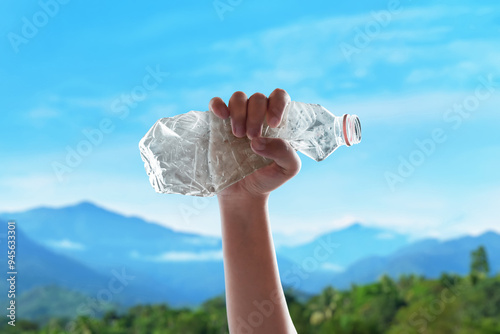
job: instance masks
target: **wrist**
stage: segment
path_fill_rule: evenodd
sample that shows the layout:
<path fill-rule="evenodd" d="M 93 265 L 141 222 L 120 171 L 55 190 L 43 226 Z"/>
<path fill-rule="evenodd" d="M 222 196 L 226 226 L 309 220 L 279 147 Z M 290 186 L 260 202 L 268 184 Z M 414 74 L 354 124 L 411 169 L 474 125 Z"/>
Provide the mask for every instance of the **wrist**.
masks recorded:
<path fill-rule="evenodd" d="M 219 194 L 218 199 L 223 226 L 228 225 L 226 224 L 232 225 L 237 221 L 239 226 L 245 226 L 263 223 L 267 224 L 267 204 L 269 195 L 252 195 L 234 194 L 228 195 Z"/>
<path fill-rule="evenodd" d="M 254 194 L 244 193 L 246 194 L 237 193 L 225 194 L 221 193 L 217 195 L 218 201 L 220 206 L 224 206 L 231 205 L 231 206 L 238 205 L 242 205 L 247 207 L 254 206 L 266 206 L 269 198 L 269 194 Z"/>

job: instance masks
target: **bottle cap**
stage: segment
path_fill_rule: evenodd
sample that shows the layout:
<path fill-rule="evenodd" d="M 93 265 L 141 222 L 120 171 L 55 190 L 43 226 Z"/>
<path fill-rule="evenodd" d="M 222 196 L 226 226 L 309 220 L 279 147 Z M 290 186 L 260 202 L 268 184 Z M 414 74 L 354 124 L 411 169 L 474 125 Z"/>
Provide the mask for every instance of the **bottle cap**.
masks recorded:
<path fill-rule="evenodd" d="M 346 145 L 349 146 L 357 144 L 361 141 L 361 125 L 359 119 L 357 115 L 352 115 L 344 114 L 343 119 L 343 133 Z"/>

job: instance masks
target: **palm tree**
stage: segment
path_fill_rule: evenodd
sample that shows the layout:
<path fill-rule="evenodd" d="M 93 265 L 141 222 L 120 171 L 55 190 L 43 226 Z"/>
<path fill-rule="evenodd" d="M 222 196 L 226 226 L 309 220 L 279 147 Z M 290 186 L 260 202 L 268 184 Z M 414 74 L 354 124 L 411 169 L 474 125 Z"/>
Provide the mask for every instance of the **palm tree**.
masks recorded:
<path fill-rule="evenodd" d="M 338 303 L 340 300 L 340 294 L 333 287 L 329 286 L 322 291 L 320 295 L 314 297 L 308 302 L 308 307 L 310 314 L 309 320 L 312 325 L 318 325 L 324 322 L 332 317 L 337 309 Z"/>

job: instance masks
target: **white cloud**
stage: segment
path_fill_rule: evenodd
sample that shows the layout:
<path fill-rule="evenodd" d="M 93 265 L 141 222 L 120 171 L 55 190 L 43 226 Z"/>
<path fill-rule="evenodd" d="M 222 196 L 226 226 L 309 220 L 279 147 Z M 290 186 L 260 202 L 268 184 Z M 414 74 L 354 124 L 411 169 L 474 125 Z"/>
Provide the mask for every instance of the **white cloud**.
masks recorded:
<path fill-rule="evenodd" d="M 37 119 L 35 120 L 42 119 L 49 119 L 56 118 L 61 114 L 57 110 L 53 108 L 43 107 L 38 107 L 27 112 L 27 117 L 30 119 Z"/>
<path fill-rule="evenodd" d="M 374 19 L 371 13 L 366 13 L 348 16 L 335 16 L 319 20 L 304 20 L 285 26 L 268 29 L 240 37 L 215 42 L 207 51 L 208 58 L 213 60 L 193 69 L 191 75 L 195 76 L 228 75 L 242 75 L 246 77 L 245 84 L 249 87 L 262 87 L 268 84 L 285 83 L 290 89 L 308 79 L 322 81 L 325 87 L 331 86 L 328 76 L 335 76 L 333 88 L 352 89 L 360 87 L 352 79 L 358 80 L 369 77 L 380 64 L 400 64 L 407 63 L 411 66 L 399 69 L 400 73 L 416 71 L 408 76 L 407 82 L 425 84 L 426 79 L 433 79 L 432 84 L 441 83 L 454 87 L 457 79 L 461 82 L 471 79 L 481 73 L 495 68 L 498 64 L 500 57 L 495 57 L 492 40 L 471 36 L 465 37 L 456 31 L 455 26 L 457 19 L 470 14 L 470 6 L 457 6 L 452 8 L 448 6 L 414 7 L 405 6 L 401 13 L 394 15 L 390 23 L 381 29 L 359 53 L 353 57 L 353 63 L 349 64 L 344 57 L 339 46 L 341 42 L 353 44 L 357 32 Z M 259 63 L 258 68 L 247 70 L 243 73 L 238 72 L 242 65 L 246 60 Z M 433 67 L 413 70 L 412 63 L 424 62 L 432 64 L 440 64 Z M 464 66 L 463 59 L 468 59 L 471 66 Z M 483 7 L 482 12 L 489 8 Z"/>
<path fill-rule="evenodd" d="M 219 238 L 199 237 L 188 237 L 190 238 L 185 238 L 184 237 L 183 242 L 188 243 L 194 245 L 209 245 L 213 246 L 218 244 L 220 241 L 220 239 Z"/>
<path fill-rule="evenodd" d="M 101 110 L 105 112 L 110 112 L 112 103 L 115 97 L 91 97 L 87 96 L 83 97 L 79 97 L 73 96 L 75 97 L 64 97 L 63 100 L 67 105 L 73 108 L 90 109 L 96 109 Z"/>
<path fill-rule="evenodd" d="M 395 125 L 399 123 L 412 123 L 410 124 L 437 122 L 428 126 L 449 126 L 449 123 L 444 123 L 443 118 L 444 114 L 456 104 L 463 103 L 465 98 L 474 94 L 474 89 L 467 91 L 438 91 L 409 94 L 399 94 L 366 96 L 361 99 L 352 97 L 346 98 L 337 98 L 336 100 L 320 99 L 319 103 L 325 106 L 335 106 L 335 110 L 341 110 L 342 113 L 354 114 L 359 115 L 363 126 L 367 121 Z M 500 101 L 500 96 L 496 95 L 492 95 L 488 100 L 481 101 L 479 108 L 485 111 L 489 110 L 493 112 L 476 113 L 475 117 L 488 118 L 498 118 L 499 114 L 495 112 Z"/>
<path fill-rule="evenodd" d="M 0 185 L 6 188 L 11 193 L 23 193 L 27 194 L 32 193 L 43 192 L 48 195 L 51 191 L 57 184 L 57 180 L 54 175 L 48 174 L 17 175 L 8 175 L 8 177 L 4 174 L 0 179 Z"/>
<path fill-rule="evenodd" d="M 72 250 L 81 250 L 85 249 L 84 245 L 76 242 L 71 241 L 67 239 L 61 239 L 63 240 L 58 240 L 48 241 L 48 243 L 51 247 L 63 249 Z"/>
<path fill-rule="evenodd" d="M 135 119 L 143 124 L 149 126 L 151 126 L 159 119 L 167 117 L 171 117 L 180 113 L 178 105 L 165 103 L 166 104 L 156 104 L 148 108 L 147 108 L 146 112 L 140 113 Z"/>
<path fill-rule="evenodd" d="M 149 260 L 156 262 L 174 262 L 197 261 L 203 261 L 218 260 L 222 260 L 223 255 L 221 250 L 219 251 L 215 251 L 197 252 L 199 253 L 193 252 L 167 252 L 160 255 L 156 257 L 150 257 Z"/>
<path fill-rule="evenodd" d="M 414 239 L 432 237 L 442 239 L 448 239 L 465 235 L 477 235 L 489 230 L 500 232 L 498 224 L 496 202 L 500 195 L 500 189 L 498 185 L 490 189 L 469 189 L 460 196 L 452 197 L 440 188 L 423 190 L 414 188 L 408 190 L 408 193 L 399 192 L 399 194 L 386 198 L 388 204 L 378 202 L 383 208 L 387 208 L 391 202 L 391 210 L 379 210 L 375 208 L 364 208 L 364 215 L 370 222 L 369 226 L 376 226 L 403 234 L 407 234 Z"/>
<path fill-rule="evenodd" d="M 31 126 L 38 131 L 43 128 L 48 123 L 58 119 L 62 114 L 60 110 L 56 108 L 47 106 L 41 106 L 22 112 L 23 124 Z"/>
<path fill-rule="evenodd" d="M 316 215 L 313 217 L 305 218 L 299 214 L 292 216 L 277 213 L 273 214 L 271 211 L 272 228 L 273 234 L 276 238 L 275 242 L 277 247 L 286 246 L 290 246 L 302 244 L 309 242 L 325 233 L 345 228 L 355 223 L 363 222 L 362 220 L 350 215 L 345 215 L 341 216 L 337 219 L 325 218 L 324 215 Z"/>
<path fill-rule="evenodd" d="M 342 272 L 346 269 L 345 268 L 339 265 L 334 264 L 332 263 L 326 262 L 321 265 L 321 268 L 324 270 L 335 272 L 337 273 Z"/>
<path fill-rule="evenodd" d="M 388 240 L 392 239 L 396 236 L 392 233 L 388 232 L 382 232 L 384 233 L 380 233 L 375 236 L 376 239 L 379 239 Z"/>

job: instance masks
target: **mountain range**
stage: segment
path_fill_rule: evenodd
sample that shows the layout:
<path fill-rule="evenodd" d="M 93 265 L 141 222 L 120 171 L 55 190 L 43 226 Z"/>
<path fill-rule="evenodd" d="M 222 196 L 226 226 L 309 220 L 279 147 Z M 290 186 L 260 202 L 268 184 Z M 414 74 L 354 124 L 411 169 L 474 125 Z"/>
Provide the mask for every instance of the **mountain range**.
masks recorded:
<path fill-rule="evenodd" d="M 154 303 L 165 302 L 173 306 L 195 306 L 207 299 L 224 293 L 224 279 L 221 238 L 177 231 L 137 217 L 128 217 L 105 209 L 89 202 L 84 202 L 76 205 L 59 208 L 38 208 L 22 212 L 0 214 L 0 224 L 6 232 L 6 220 L 16 220 L 16 229 L 18 273 L 18 290 L 25 296 L 36 296 L 43 287 L 68 290 L 104 303 L 130 306 L 139 303 Z M 278 262 L 283 284 L 307 294 L 316 293 L 328 285 L 343 289 L 354 283 L 366 283 L 375 280 L 384 273 L 396 278 L 400 275 L 412 273 L 432 278 L 437 277 L 443 272 L 465 274 L 469 271 L 470 252 L 481 245 L 485 246 L 488 254 L 492 273 L 500 272 L 500 234 L 488 232 L 478 236 L 469 236 L 443 241 L 432 239 L 413 241 L 408 236 L 384 229 L 354 224 L 346 228 L 326 233 L 309 242 L 294 246 L 284 246 L 277 249 Z M 6 253 L 6 234 L 0 234 L 0 252 Z M 7 283 L 1 282 L 0 288 L 5 289 Z"/>

